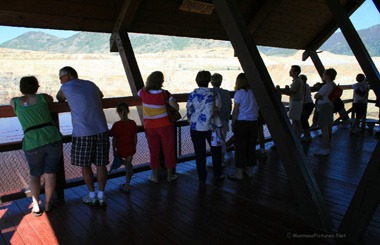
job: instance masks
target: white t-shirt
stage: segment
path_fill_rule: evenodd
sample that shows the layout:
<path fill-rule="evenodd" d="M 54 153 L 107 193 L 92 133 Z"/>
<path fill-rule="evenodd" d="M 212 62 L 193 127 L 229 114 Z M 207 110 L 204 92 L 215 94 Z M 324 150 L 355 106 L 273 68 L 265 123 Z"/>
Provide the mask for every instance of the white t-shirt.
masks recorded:
<path fill-rule="evenodd" d="M 354 92 L 353 99 L 353 103 L 367 103 L 368 101 L 368 95 L 367 92 L 365 96 L 362 96 Z M 359 82 L 361 83 L 356 83 L 352 86 L 354 91 L 358 89 L 364 92 L 368 91 L 369 85 L 365 82 Z"/>
<path fill-rule="evenodd" d="M 246 89 L 241 89 L 237 91 L 236 92 L 234 96 L 234 103 L 240 104 L 239 105 L 239 112 L 236 120 L 240 120 L 253 121 L 257 120 L 258 114 L 258 110 L 259 108 L 255 98 L 251 89 L 245 90 Z"/>
<path fill-rule="evenodd" d="M 312 95 L 311 94 L 311 89 L 310 87 L 306 82 L 305 87 L 304 100 L 304 104 L 309 103 L 313 103 Z"/>
<path fill-rule="evenodd" d="M 318 99 L 317 104 L 333 103 L 328 98 L 331 93 L 336 85 L 334 82 L 330 82 L 325 84 L 319 89 L 318 94 L 322 96 L 322 97 Z"/>

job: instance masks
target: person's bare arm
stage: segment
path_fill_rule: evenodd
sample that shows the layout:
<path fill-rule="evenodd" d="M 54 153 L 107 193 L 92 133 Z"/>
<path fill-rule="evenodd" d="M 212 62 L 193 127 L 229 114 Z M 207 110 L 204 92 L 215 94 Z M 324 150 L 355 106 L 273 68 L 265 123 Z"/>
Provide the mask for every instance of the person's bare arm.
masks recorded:
<path fill-rule="evenodd" d="M 232 121 L 231 126 L 232 124 L 232 128 L 234 131 L 234 125 L 237 119 L 239 112 L 239 110 L 240 104 L 236 103 L 235 102 L 232 114 Z"/>
<path fill-rule="evenodd" d="M 56 97 L 59 102 L 63 102 L 66 101 L 66 97 L 65 96 L 61 90 L 59 90 L 56 96 Z"/>
<path fill-rule="evenodd" d="M 47 94 L 43 93 L 42 96 L 43 94 L 44 100 L 48 103 L 52 103 L 54 101 L 53 97 Z"/>
<path fill-rule="evenodd" d="M 314 99 L 319 99 L 323 97 L 318 93 L 317 92 L 314 96 Z"/>
<path fill-rule="evenodd" d="M 15 104 L 14 99 L 16 98 L 12 98 L 10 101 L 10 105 L 14 108 L 15 105 L 14 102 Z"/>
<path fill-rule="evenodd" d="M 175 99 L 170 99 L 169 101 L 169 105 L 177 110 L 179 110 L 179 105 Z"/>

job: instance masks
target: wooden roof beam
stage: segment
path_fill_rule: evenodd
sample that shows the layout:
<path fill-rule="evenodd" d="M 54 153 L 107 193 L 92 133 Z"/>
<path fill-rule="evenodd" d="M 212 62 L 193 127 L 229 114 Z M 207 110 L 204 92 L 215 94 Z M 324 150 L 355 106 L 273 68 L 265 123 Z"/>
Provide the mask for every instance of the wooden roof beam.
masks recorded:
<path fill-rule="evenodd" d="M 238 9 L 234 0 L 214 0 L 216 10 L 234 49 L 251 86 L 277 148 L 293 190 L 305 219 L 309 224 L 322 228 L 327 231 L 331 231 L 332 227 L 332 221 L 320 191 L 313 174 L 306 161 L 302 147 L 294 132 L 286 115 L 285 109 L 277 95 L 273 82 L 248 29 Z"/>
<path fill-rule="evenodd" d="M 256 32 L 265 21 L 268 17 L 280 4 L 283 0 L 266 0 L 261 7 L 257 12 L 257 13 L 254 17 L 250 22 L 248 26 L 249 30 L 252 35 Z"/>
<path fill-rule="evenodd" d="M 110 48 L 111 52 L 117 52 L 118 50 L 116 46 L 114 34 L 120 32 L 127 32 L 134 18 L 138 8 L 141 4 L 141 0 L 125 0 L 119 14 L 114 27 L 112 33 L 110 40 Z"/>
<path fill-rule="evenodd" d="M 310 40 L 312 40 L 307 46 L 304 50 L 311 51 L 315 51 L 327 41 L 331 36 L 339 27 L 335 19 L 332 19 L 315 37 Z M 356 3 L 351 2 L 344 7 L 345 11 L 348 15 L 352 14 L 356 9 L 360 7 L 360 5 L 365 1 L 363 0 L 359 0 L 355 2 Z M 308 59 L 304 56 L 304 60 Z"/>

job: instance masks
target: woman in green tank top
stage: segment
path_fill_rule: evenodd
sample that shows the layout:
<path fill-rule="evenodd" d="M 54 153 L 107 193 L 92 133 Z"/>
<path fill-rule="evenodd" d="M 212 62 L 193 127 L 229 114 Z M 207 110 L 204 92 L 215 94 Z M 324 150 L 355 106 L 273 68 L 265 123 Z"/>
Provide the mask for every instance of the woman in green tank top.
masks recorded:
<path fill-rule="evenodd" d="M 52 199 L 56 183 L 56 174 L 59 168 L 59 164 L 62 154 L 62 136 L 58 129 L 53 124 L 49 109 L 48 104 L 53 102 L 52 96 L 45 94 L 36 94 L 39 87 L 38 81 L 34 76 L 22 77 L 20 83 L 20 91 L 24 96 L 12 98 L 10 104 L 18 118 L 24 132 L 24 136 L 22 144 L 22 148 L 25 154 L 30 170 L 30 188 L 32 195 L 32 201 L 33 205 L 32 212 L 35 216 L 40 216 L 42 211 L 39 205 L 40 200 L 41 176 L 45 173 L 45 203 L 44 208 L 46 212 L 50 211 L 52 207 Z"/>

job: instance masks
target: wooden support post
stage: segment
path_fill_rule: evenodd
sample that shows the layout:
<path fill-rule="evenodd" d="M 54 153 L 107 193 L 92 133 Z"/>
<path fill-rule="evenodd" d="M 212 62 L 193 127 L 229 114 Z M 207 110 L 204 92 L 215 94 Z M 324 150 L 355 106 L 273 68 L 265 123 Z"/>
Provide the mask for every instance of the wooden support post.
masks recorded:
<path fill-rule="evenodd" d="M 308 50 L 303 53 L 302 60 L 304 61 L 309 57 L 310 57 L 317 71 L 321 78 L 325 70 L 324 66 L 319 57 L 317 52 L 316 51 L 312 51 Z"/>
<path fill-rule="evenodd" d="M 250 34 L 247 26 L 237 8 L 235 1 L 231 0 L 213 0 L 220 19 L 236 53 L 239 60 L 257 100 L 284 165 L 289 181 L 291 184 L 306 222 L 310 225 L 321 228 L 327 231 L 331 231 L 332 227 L 332 222 L 324 201 L 313 174 L 308 166 L 301 146 L 288 119 L 284 108 L 276 92 L 274 85 L 257 48 Z"/>
<path fill-rule="evenodd" d="M 137 62 L 127 31 L 133 20 L 138 8 L 141 4 L 141 0 L 124 0 L 123 6 L 121 7 L 120 12 L 114 27 L 113 32 L 110 39 L 110 48 L 111 52 L 116 50 L 119 52 L 124 68 L 131 90 L 133 96 L 137 96 L 137 92 L 144 86 L 143 80 Z M 143 123 L 143 115 L 141 107 L 137 107 L 138 114 L 141 122 Z"/>
<path fill-rule="evenodd" d="M 356 191 L 348 209 L 342 221 L 338 231 L 342 234 L 346 235 L 348 240 L 352 242 L 357 242 L 360 240 L 368 226 L 380 202 L 380 146 L 378 142 L 377 144 Z M 360 65 L 370 82 L 372 88 L 376 94 L 376 95 L 379 100 L 380 92 L 380 78 L 379 73 L 369 54 L 343 8 L 338 0 L 326 0 L 326 3 L 334 17 Z"/>
<path fill-rule="evenodd" d="M 62 200 L 64 199 L 64 190 L 66 183 L 65 173 L 64 158 L 63 154 L 62 154 L 59 165 L 59 170 L 57 174 L 56 175 L 56 188 L 55 190 L 57 199 Z M 59 114 L 56 112 L 52 112 L 51 115 L 53 120 L 54 126 L 56 126 L 58 129 L 59 131 Z"/>
<path fill-rule="evenodd" d="M 113 41 L 116 42 L 119 52 L 127 77 L 133 96 L 137 96 L 137 92 L 144 87 L 144 85 L 142 77 L 131 45 L 130 40 L 126 32 L 121 33 L 113 33 L 112 36 Z M 141 107 L 137 107 L 138 114 L 141 122 L 143 123 L 143 113 Z"/>
<path fill-rule="evenodd" d="M 137 91 L 144 87 L 143 81 L 137 62 L 136 58 L 134 54 L 132 46 L 127 32 L 118 32 L 112 34 L 112 39 L 116 42 L 117 46 L 127 77 L 133 96 L 137 96 Z"/>

